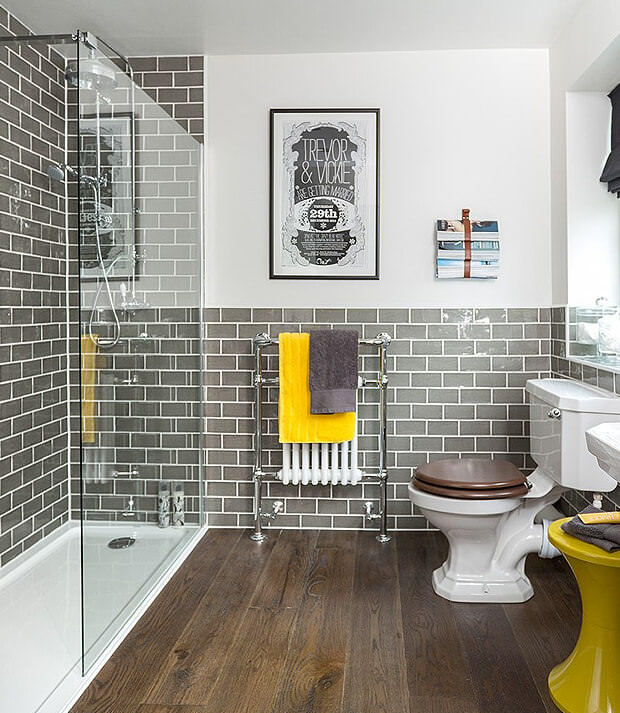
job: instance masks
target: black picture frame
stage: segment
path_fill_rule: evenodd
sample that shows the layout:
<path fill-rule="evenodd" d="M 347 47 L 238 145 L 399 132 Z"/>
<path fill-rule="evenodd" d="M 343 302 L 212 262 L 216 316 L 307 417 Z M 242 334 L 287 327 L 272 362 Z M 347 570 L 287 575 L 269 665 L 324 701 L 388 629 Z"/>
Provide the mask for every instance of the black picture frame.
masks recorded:
<path fill-rule="evenodd" d="M 271 108 L 270 113 L 270 140 L 269 279 L 331 280 L 379 280 L 380 274 L 380 108 L 333 108 L 321 109 Z M 312 146 L 313 139 L 300 137 L 312 131 L 321 131 L 331 137 L 329 145 L 321 138 L 322 146 L 337 146 L 323 151 L 323 177 L 328 173 L 326 156 L 332 158 L 332 184 L 316 182 L 310 188 L 323 192 L 304 199 L 305 194 L 295 183 L 302 162 L 297 163 L 293 146 Z M 299 223 L 307 224 L 317 205 L 319 215 L 329 215 L 330 227 L 319 231 L 298 229 Z M 322 252 L 316 249 L 315 235 L 327 241 L 328 249 Z M 321 162 L 305 161 L 311 167 L 306 171 L 313 177 Z M 287 220 L 283 222 L 283 200 L 288 202 Z M 339 163 L 333 160 L 339 148 L 343 160 Z M 343 176 L 352 176 L 348 192 Z M 297 242 L 300 233 L 305 239 L 300 249 Z M 315 157 L 321 154 L 321 149 L 309 153 Z M 350 230 L 352 215 L 356 226 Z M 289 197 L 282 198 L 284 189 Z M 351 252 L 351 246 L 361 246 Z M 292 126 L 291 121 L 302 122 Z M 358 240 L 360 232 L 364 241 Z M 341 180 L 336 181 L 336 172 Z"/>

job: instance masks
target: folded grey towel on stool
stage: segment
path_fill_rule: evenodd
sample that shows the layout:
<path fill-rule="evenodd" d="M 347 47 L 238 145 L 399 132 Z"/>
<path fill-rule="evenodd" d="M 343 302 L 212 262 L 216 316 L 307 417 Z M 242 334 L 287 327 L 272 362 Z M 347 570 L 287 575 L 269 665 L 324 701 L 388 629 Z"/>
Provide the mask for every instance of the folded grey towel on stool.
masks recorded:
<path fill-rule="evenodd" d="M 564 531 L 569 534 L 574 536 L 583 541 L 597 546 L 609 552 L 615 552 L 620 550 L 620 524 L 609 523 L 589 524 L 584 524 L 577 515 L 569 521 L 565 523 L 561 526 Z M 592 506 L 588 506 L 582 511 L 582 514 L 593 513 L 598 513 L 602 511 Z"/>
<path fill-rule="evenodd" d="M 356 393 L 358 381 L 358 371 L 359 333 L 354 330 L 318 330 L 310 332 L 309 363 L 309 387 L 311 394 L 311 414 L 328 414 L 354 412 L 356 408 Z"/>

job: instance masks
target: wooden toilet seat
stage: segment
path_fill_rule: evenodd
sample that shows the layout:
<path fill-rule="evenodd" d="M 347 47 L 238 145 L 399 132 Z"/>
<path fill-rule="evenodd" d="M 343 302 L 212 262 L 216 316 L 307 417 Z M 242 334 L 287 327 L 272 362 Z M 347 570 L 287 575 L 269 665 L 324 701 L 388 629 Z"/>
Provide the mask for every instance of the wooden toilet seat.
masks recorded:
<path fill-rule="evenodd" d="M 489 499 L 522 497 L 528 493 L 527 480 L 518 468 L 508 461 L 471 458 L 432 461 L 418 467 L 413 482 L 418 489 L 435 495 L 461 499 Z"/>

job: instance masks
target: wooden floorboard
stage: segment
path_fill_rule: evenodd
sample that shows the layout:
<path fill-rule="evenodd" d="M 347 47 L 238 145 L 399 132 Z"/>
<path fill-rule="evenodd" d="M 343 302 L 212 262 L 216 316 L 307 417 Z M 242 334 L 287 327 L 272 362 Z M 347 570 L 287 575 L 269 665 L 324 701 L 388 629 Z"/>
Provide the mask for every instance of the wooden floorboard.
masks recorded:
<path fill-rule="evenodd" d="M 387 544 L 378 543 L 373 532 L 361 532 L 358 537 L 356 550 L 351 625 L 351 640 L 345 672 L 345 686 L 342 709 L 343 713 L 360 713 L 370 711 L 374 713 L 409 713 L 409 701 L 399 588 L 399 577 L 395 537 Z"/>
<path fill-rule="evenodd" d="M 341 533 L 321 532 L 313 560 L 307 574 L 294 632 L 290 643 L 283 673 L 278 684 L 278 694 L 272 713 L 330 713 L 340 710 L 342 705 L 345 659 L 351 633 L 351 611 L 356 533 L 350 533 L 344 538 Z"/>
<path fill-rule="evenodd" d="M 245 535 L 238 540 L 225 565 L 188 620 L 180 622 L 178 639 L 155 675 L 152 688 L 141 702 L 150 703 L 204 704 L 220 674 L 230 648 L 236 638 L 238 630 L 278 537 L 276 532 L 267 541 L 259 543 L 252 541 Z"/>
<path fill-rule="evenodd" d="M 295 530 L 282 533 L 270 557 L 250 603 L 250 607 L 259 607 L 272 609 L 287 608 L 299 608 L 307 574 L 313 562 L 316 543 L 319 535 L 319 531 L 305 530 Z"/>
<path fill-rule="evenodd" d="M 142 701 L 144 695 L 151 687 L 158 670 L 158 664 L 174 648 L 180 629 L 195 611 L 201 599 L 217 579 L 219 572 L 229 558 L 231 551 L 240 539 L 242 532 L 233 530 L 211 530 L 206 534 L 127 637 L 72 708 L 70 713 L 126 713 Z"/>
<path fill-rule="evenodd" d="M 535 592 L 533 601 L 503 607 L 522 655 L 527 664 L 547 713 L 555 713 L 557 709 L 549 696 L 547 681 L 549 671 L 568 656 L 575 645 L 580 623 L 580 604 L 572 573 L 564 558 L 558 558 L 552 562 L 540 559 L 532 554 L 528 558 L 527 574 L 531 579 Z M 559 591 L 564 592 L 563 596 L 558 596 Z"/>
<path fill-rule="evenodd" d="M 230 648 L 221 671 L 209 695 L 204 699 L 211 713 L 273 713 L 274 701 L 278 693 L 278 684 L 290 647 L 293 628 L 306 586 L 307 574 L 312 569 L 318 532 L 294 531 L 279 538 L 266 564 L 251 601 Z"/>
<path fill-rule="evenodd" d="M 264 609 L 253 609 L 248 612 L 239 629 L 238 634 L 229 650 L 223 667 L 210 695 L 203 697 L 207 702 L 210 713 L 272 713 L 274 699 L 277 694 L 277 684 L 288 650 L 291 631 L 295 618 L 296 610 L 288 608 L 274 610 Z"/>
<path fill-rule="evenodd" d="M 472 700 L 464 701 L 451 697 L 446 698 L 434 696 L 410 696 L 410 713 L 477 713 L 477 704 L 472 693 Z M 498 706 L 497 713 L 502 713 L 502 707 Z"/>
<path fill-rule="evenodd" d="M 578 631 L 579 603 L 575 580 L 563 560 L 545 561 L 530 557 L 527 568 L 537 593 L 528 603 L 513 605 L 454 604 L 438 597 L 432 590 L 431 573 L 444 559 L 447 545 L 439 533 L 397 533 L 389 544 L 381 545 L 370 532 L 270 531 L 268 542 L 254 543 L 241 531 L 213 530 L 208 533 L 73 708 L 71 713 L 493 713 L 557 713 L 546 692 L 546 677 L 550 668 L 571 650 Z"/>
<path fill-rule="evenodd" d="M 211 713 L 211 710 L 207 706 L 185 705 L 148 704 L 140 704 L 137 708 L 132 710 L 131 713 L 158 713 Z"/>
<path fill-rule="evenodd" d="M 397 537 L 398 562 L 407 674 L 412 711 L 448 711 L 457 710 L 461 713 L 477 713 L 473 688 L 454 616 L 454 604 L 434 594 L 430 574 L 442 564 L 447 554 L 447 543 L 440 533 L 427 533 L 422 541 L 420 537 Z"/>
<path fill-rule="evenodd" d="M 456 624 L 461 641 L 461 646 L 468 665 L 476 702 L 477 713 L 496 713 L 501 702 L 501 713 L 545 713 L 545 709 L 527 665 L 523 657 L 501 604 L 483 604 L 453 603 Z"/>
<path fill-rule="evenodd" d="M 573 638 L 573 642 L 576 642 L 578 631 L 578 625 L 581 619 L 581 602 L 575 578 L 567 562 L 562 556 L 551 560 L 544 560 L 534 556 L 529 556 L 527 562 L 527 571 L 532 580 L 536 591 L 542 587 L 549 597 L 554 600 L 557 612 L 560 617 L 573 624 L 571 633 Z"/>

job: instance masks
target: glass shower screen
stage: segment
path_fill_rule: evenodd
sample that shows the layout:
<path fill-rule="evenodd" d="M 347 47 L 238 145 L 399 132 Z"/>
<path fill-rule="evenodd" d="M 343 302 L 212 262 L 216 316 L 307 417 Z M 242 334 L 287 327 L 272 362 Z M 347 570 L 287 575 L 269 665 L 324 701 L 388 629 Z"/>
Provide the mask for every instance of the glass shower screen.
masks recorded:
<path fill-rule="evenodd" d="M 77 216 L 75 240 L 80 310 L 74 322 L 80 354 L 77 376 L 80 386 L 80 518 L 82 530 L 83 650 L 85 672 L 119 632 L 195 534 L 203 521 L 201 490 L 201 195 L 202 145 L 133 80 L 130 64 L 96 39 L 86 40 L 76 60 L 67 64 L 66 74 L 69 102 L 69 166 L 78 174 L 70 186 L 70 215 Z"/>

